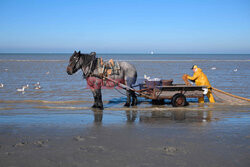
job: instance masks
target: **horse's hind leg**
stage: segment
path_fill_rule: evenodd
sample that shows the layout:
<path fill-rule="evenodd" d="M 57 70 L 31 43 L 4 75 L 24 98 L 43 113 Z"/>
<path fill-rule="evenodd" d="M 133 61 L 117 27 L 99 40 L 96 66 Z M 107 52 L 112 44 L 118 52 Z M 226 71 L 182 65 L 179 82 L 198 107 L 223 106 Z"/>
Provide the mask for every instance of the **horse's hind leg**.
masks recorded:
<path fill-rule="evenodd" d="M 132 99 L 132 104 L 130 105 L 135 106 L 137 105 L 137 99 L 136 95 L 134 91 L 131 91 Z"/>
<path fill-rule="evenodd" d="M 125 104 L 124 105 L 124 106 L 129 107 L 131 102 L 131 95 L 130 90 L 128 90 L 126 91 L 127 99 L 127 100 Z"/>

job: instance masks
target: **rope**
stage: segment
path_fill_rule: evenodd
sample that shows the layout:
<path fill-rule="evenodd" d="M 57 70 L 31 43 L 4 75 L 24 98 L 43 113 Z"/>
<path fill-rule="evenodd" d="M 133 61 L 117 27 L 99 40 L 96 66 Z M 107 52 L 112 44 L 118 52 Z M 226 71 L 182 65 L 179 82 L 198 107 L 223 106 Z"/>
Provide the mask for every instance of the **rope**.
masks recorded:
<path fill-rule="evenodd" d="M 139 92 L 136 90 L 128 86 L 118 82 L 110 78 L 104 76 L 104 80 L 105 79 L 112 81 L 114 83 L 115 83 L 120 87 L 127 90 L 128 89 L 136 93 L 137 93 L 137 95 L 148 98 L 149 98 L 151 97 L 141 92 Z"/>
<path fill-rule="evenodd" d="M 221 93 L 225 94 L 229 96 L 243 100 L 250 102 L 250 99 L 238 96 L 225 92 L 216 88 L 212 87 L 212 89 Z"/>

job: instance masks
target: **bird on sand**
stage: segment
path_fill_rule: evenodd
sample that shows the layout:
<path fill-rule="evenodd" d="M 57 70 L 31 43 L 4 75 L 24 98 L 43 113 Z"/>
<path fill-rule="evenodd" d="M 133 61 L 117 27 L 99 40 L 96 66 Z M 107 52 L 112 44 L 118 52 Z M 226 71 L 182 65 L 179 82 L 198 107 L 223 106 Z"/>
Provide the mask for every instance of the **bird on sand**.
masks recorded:
<path fill-rule="evenodd" d="M 39 85 L 34 88 L 35 89 L 41 89 L 41 86 Z"/>
<path fill-rule="evenodd" d="M 23 86 L 25 90 L 26 89 L 29 88 L 29 87 L 28 83 L 27 85 Z"/>
<path fill-rule="evenodd" d="M 17 89 L 18 92 L 24 92 L 25 91 L 25 87 L 23 85 L 22 89 Z"/>
<path fill-rule="evenodd" d="M 40 84 L 38 81 L 35 85 L 34 83 L 34 86 L 39 86 Z"/>

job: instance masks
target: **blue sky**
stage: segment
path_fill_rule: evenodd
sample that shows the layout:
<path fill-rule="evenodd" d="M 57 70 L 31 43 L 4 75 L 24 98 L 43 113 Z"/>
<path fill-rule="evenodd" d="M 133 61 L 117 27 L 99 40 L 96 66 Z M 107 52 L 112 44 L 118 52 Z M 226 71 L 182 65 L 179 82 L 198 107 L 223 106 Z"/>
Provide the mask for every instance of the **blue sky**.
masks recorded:
<path fill-rule="evenodd" d="M 95 51 L 101 53 L 148 53 L 153 50 L 156 53 L 250 53 L 250 0 L 140 0 L 84 0 L 80 1 L 66 0 L 0 0 L 0 52 L 71 52 L 75 50 L 80 50 L 83 52 Z"/>

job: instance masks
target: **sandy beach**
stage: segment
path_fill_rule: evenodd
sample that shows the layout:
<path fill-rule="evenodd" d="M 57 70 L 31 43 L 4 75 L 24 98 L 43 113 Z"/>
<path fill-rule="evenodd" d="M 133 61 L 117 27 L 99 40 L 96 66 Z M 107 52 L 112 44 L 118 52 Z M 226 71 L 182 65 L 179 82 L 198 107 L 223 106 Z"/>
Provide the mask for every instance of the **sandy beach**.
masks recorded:
<path fill-rule="evenodd" d="M 0 167 L 250 167 L 250 11 L 250 0 L 232 0 L 228 1 L 208 0 L 156 0 L 152 1 L 134 0 L 119 1 L 115 0 L 83 0 L 46 0 L 42 1 L 22 0 L 0 0 L 0 149 Z"/>
<path fill-rule="evenodd" d="M 41 116 L 41 114 L 26 114 L 26 121 L 22 120 L 22 116 L 15 115 L 13 122 L 1 123 L 0 130 L 0 166 L 17 166 L 36 167 L 49 166 L 53 167 L 80 166 L 105 166 L 109 167 L 124 166 L 138 167 L 155 166 L 200 166 L 204 167 L 217 166 L 248 166 L 250 162 L 249 158 L 250 152 L 250 141 L 249 106 L 228 106 L 217 104 L 211 106 L 207 104 L 198 106 L 194 102 L 189 109 L 185 108 L 168 108 L 160 106 L 155 106 L 145 111 L 141 108 L 121 111 L 117 111 L 105 109 L 104 111 L 94 110 L 86 110 L 79 113 L 61 113 L 56 110 Z M 36 120 L 42 120 L 52 118 L 45 122 Z M 89 121 L 85 121 L 87 117 Z"/>

